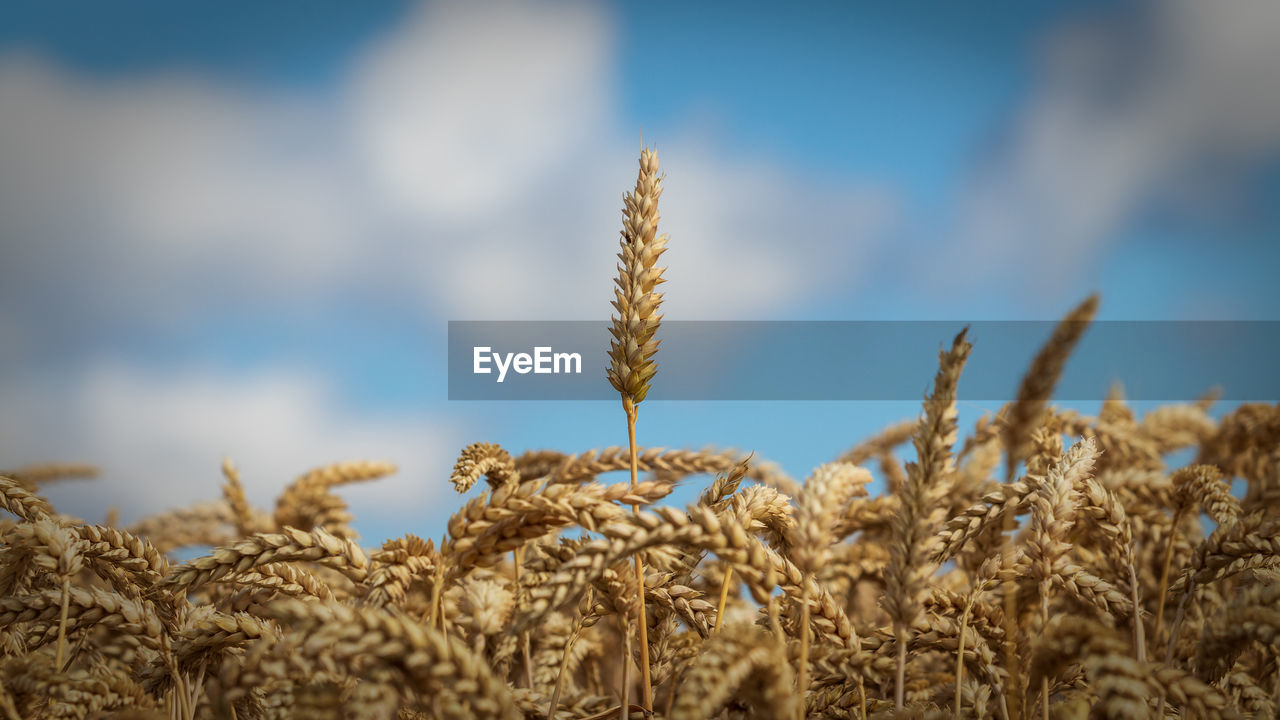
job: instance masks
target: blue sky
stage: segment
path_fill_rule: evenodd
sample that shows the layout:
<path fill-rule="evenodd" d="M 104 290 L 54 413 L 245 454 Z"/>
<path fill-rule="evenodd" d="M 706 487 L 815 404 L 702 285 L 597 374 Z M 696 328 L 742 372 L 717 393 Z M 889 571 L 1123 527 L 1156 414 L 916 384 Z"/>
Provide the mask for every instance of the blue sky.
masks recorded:
<path fill-rule="evenodd" d="M 370 455 L 402 462 L 400 478 L 347 493 L 370 540 L 409 529 L 433 536 L 456 503 L 444 482 L 457 450 L 473 440 L 575 451 L 624 442 L 620 411 L 606 403 L 449 403 L 445 398 L 443 335 L 448 319 L 587 319 L 607 314 L 621 194 L 632 181 L 639 142 L 657 143 L 667 174 L 663 229 L 671 233 L 668 316 L 689 319 L 1052 319 L 1095 290 L 1107 319 L 1275 319 L 1280 141 L 1280 96 L 1269 32 L 1280 18 L 1267 2 L 1243 2 L 1219 13 L 1193 3 L 814 3 L 801 8 L 734 3 L 486 4 L 140 2 L 108 4 L 10 3 L 0 9 L 0 295 L 0 389 L 13 411 L 0 422 L 0 465 L 56 458 L 100 462 L 107 472 L 94 485 L 50 492 L 72 512 L 92 517 L 114 503 L 130 514 L 214 496 L 223 454 L 240 462 L 254 499 L 265 504 L 292 475 L 320 462 Z M 641 443 L 751 449 L 800 476 L 882 425 L 915 415 L 914 402 L 895 403 L 648 403 L 641 414 Z"/>

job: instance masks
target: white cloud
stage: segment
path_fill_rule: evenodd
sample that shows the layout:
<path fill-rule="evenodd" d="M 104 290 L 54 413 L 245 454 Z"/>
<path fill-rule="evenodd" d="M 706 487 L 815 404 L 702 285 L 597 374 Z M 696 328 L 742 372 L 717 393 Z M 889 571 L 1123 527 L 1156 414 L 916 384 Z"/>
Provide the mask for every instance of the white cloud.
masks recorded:
<path fill-rule="evenodd" d="M 321 99 L 226 85 L 193 75 L 147 75 L 109 81 L 79 77 L 35 56 L 8 56 L 0 65 L 0 227 L 9 260 L 0 271 L 0 300 L 13 307 L 40 307 L 42 332 L 74 331 L 84 325 L 188 323 L 228 301 L 302 306 L 344 287 L 369 288 L 436 318 L 592 318 L 605 316 L 623 192 L 633 180 L 639 139 L 616 116 L 612 25 L 598 7 L 586 4 L 445 4 L 424 6 L 354 63 L 341 86 Z M 726 158 L 695 137 L 658 139 L 670 174 L 666 224 L 686 287 L 671 286 L 669 313 L 683 317 L 748 317 L 821 292 L 843 260 L 870 248 L 895 214 L 883 191 L 808 181 L 759 158 Z"/>
<path fill-rule="evenodd" d="M 444 4 L 411 17 L 393 36 L 376 48 L 357 66 L 349 92 L 357 149 L 372 166 L 372 176 L 396 209 L 431 223 L 465 224 L 499 209 L 525 206 L 524 196 L 542 192 L 547 172 L 582 159 L 585 153 L 599 147 L 611 111 L 609 33 L 606 18 L 582 6 L 509 4 L 495 5 Z"/>
<path fill-rule="evenodd" d="M 1137 15 L 1104 16 L 1073 24 L 1053 35 L 1046 47 L 1044 68 L 1032 97 L 1021 112 L 998 155 L 972 190 L 958 252 L 1000 259 L 1013 266 L 1051 268 L 1050 277 L 1068 277 L 1103 242 L 1112 238 L 1153 202 L 1177 192 L 1204 193 L 1209 170 L 1248 165 L 1280 153 L 1280 45 L 1274 41 L 1280 23 L 1280 5 L 1268 0 L 1237 0 L 1208 4 L 1193 0 L 1162 1 L 1145 3 Z"/>
<path fill-rule="evenodd" d="M 438 522 L 438 499 L 453 492 L 446 482 L 447 471 L 460 444 L 454 430 L 419 417 L 361 412 L 344 406 L 321 379 L 300 368 L 277 368 L 242 376 L 206 370 L 160 373 L 104 361 L 83 376 L 51 387 L 11 382 L 0 387 L 6 400 L 5 414 L 0 415 L 0 457 L 7 466 L 56 459 L 100 464 L 105 474 L 91 482 L 48 486 L 48 494 L 59 510 L 97 521 L 108 506 L 120 507 L 126 521 L 161 510 L 219 497 L 221 458 L 230 457 L 240 469 L 251 503 L 268 510 L 285 484 L 312 467 L 337 461 L 370 459 L 397 462 L 401 471 L 390 478 L 342 489 L 358 520 L 381 517 L 401 528 L 421 528 L 424 519 Z"/>
<path fill-rule="evenodd" d="M 888 194 L 869 187 L 834 186 L 812 181 L 751 158 L 715 158 L 695 140 L 681 139 L 667 147 L 669 175 L 662 201 L 662 218 L 674 234 L 665 257 L 669 262 L 664 289 L 671 307 L 668 316 L 716 319 L 792 318 L 788 308 L 798 299 L 817 299 L 853 286 L 869 269 L 865 262 L 896 218 L 898 208 Z"/>
<path fill-rule="evenodd" d="M 37 58 L 18 55 L 0 63 L 0 173 L 0 231 L 5 239 L 6 262 L 0 272 L 4 287 L 0 294 L 9 306 L 54 311 L 53 321 L 171 320 L 247 289 L 269 297 L 277 292 L 317 291 L 358 260 L 361 217 L 348 211 L 332 158 L 314 157 L 294 146 L 319 133 L 307 112 L 289 101 L 219 87 L 196 77 L 164 77 L 105 83 L 74 77 Z"/>

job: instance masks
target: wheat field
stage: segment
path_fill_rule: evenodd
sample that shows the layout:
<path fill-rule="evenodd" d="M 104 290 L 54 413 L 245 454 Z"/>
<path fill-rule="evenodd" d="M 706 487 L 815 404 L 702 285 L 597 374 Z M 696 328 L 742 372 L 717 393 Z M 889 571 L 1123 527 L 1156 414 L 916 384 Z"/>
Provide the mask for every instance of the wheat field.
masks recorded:
<path fill-rule="evenodd" d="M 5 720 L 32 718 L 681 718 L 1159 718 L 1274 717 L 1280 685 L 1280 503 L 1280 406 L 1251 402 L 1214 418 L 1212 396 L 1135 415 L 1116 388 L 1094 418 L 1051 404 L 1055 382 L 1099 305 L 1092 297 L 1067 314 L 1022 377 L 1016 399 L 961 433 L 955 401 L 971 346 L 964 332 L 946 343 L 918 420 L 889 426 L 796 481 L 762 458 L 737 452 L 643 447 L 641 403 L 657 376 L 662 237 L 656 234 L 661 186 L 656 154 L 644 151 L 635 190 L 626 194 L 609 379 L 622 398 L 627 445 L 572 453 L 539 449 L 516 454 L 482 441 L 463 449 L 449 479 L 460 494 L 483 487 L 453 514 L 439 543 L 407 534 L 370 549 L 361 543 L 338 489 L 395 472 L 384 462 L 343 462 L 303 473 L 269 510 L 250 506 L 235 465 L 224 460 L 221 498 L 121 526 L 60 515 L 39 493 L 44 484 L 94 471 L 80 465 L 43 465 L 0 472 L 0 712 Z M 677 483 L 699 484 L 701 495 L 685 508 L 661 504 Z M 208 546 L 207 553 L 179 563 L 174 551 Z M 607 485 L 602 475 L 629 471 L 630 479 Z M 899 460 L 908 443 L 915 461 Z"/>

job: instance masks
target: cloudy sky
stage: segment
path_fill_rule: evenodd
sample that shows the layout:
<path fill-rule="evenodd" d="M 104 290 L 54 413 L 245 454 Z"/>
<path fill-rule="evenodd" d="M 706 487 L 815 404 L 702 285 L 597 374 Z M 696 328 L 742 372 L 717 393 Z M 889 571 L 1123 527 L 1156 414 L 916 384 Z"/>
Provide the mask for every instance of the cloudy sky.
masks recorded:
<path fill-rule="evenodd" d="M 1133 3 L 816 3 L 786 10 L 740 3 L 239 3 L 138 1 L 126 3 L 16 2 L 0 9 L 0 467 L 57 458 L 103 465 L 101 479 L 49 491 L 62 508 L 90 518 L 117 504 L 126 518 L 216 495 L 221 457 L 234 459 L 262 505 L 299 471 L 334 460 L 372 457 L 401 463 L 397 478 L 346 492 L 370 540 L 410 530 L 437 536 L 455 500 L 445 480 L 458 449 L 475 440 L 576 451 L 625 442 L 621 413 L 610 403 L 459 403 L 446 400 L 443 344 L 448 319 L 600 319 L 607 315 L 621 205 L 641 143 L 657 145 L 667 176 L 662 228 L 670 234 L 667 317 L 682 319 L 1053 319 L 1093 290 L 1103 293 L 1103 319 L 1277 319 L 1280 213 L 1280 5 L 1262 0 Z M 881 425 L 915 414 L 908 403 L 649 403 L 639 433 L 643 444 L 744 447 L 802 474 Z"/>

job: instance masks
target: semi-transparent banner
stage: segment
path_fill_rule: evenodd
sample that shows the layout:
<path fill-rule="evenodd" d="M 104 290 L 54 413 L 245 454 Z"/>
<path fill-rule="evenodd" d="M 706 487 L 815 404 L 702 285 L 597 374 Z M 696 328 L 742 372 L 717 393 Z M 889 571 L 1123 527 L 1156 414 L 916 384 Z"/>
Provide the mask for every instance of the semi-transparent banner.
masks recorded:
<path fill-rule="evenodd" d="M 938 353 L 965 326 L 974 348 L 959 385 L 960 400 L 1010 401 L 1033 357 L 1053 332 L 1057 322 L 989 321 L 983 322 L 903 321 L 672 321 L 661 324 L 657 374 L 648 400 L 917 400 L 926 393 L 936 371 Z M 1164 321 L 1093 322 L 1070 358 L 1053 397 L 1061 402 L 1103 399 L 1113 382 L 1120 382 L 1130 400 L 1173 401 L 1191 400 L 1216 387 L 1224 400 L 1275 401 L 1280 398 L 1280 322 Z M 448 392 L 450 400 L 617 400 L 617 395 L 606 379 L 610 338 L 608 322 L 453 321 L 448 324 Z"/>

